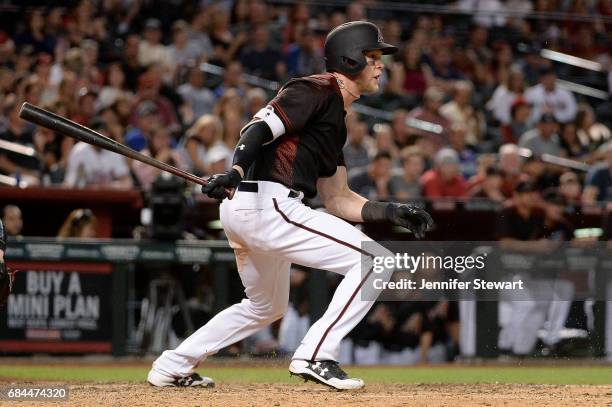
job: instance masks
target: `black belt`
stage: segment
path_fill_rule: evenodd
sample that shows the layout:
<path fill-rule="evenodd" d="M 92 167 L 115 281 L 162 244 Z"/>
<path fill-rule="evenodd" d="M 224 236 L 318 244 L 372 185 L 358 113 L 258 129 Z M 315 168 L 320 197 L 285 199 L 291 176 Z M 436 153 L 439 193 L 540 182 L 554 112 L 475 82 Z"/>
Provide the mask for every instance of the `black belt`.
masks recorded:
<path fill-rule="evenodd" d="M 241 182 L 238 186 L 238 191 L 258 193 L 258 184 L 255 182 Z M 290 189 L 288 195 L 288 197 L 292 198 L 296 198 L 300 197 L 300 193 L 296 191 Z"/>

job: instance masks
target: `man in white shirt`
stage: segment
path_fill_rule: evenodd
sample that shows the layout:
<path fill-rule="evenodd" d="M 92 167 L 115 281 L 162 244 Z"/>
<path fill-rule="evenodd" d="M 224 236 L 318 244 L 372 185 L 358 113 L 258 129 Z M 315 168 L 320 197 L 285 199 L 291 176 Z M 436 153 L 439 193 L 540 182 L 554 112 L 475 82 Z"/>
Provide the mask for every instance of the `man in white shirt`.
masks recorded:
<path fill-rule="evenodd" d="M 539 81 L 540 83 L 528 89 L 525 93 L 525 100 L 532 105 L 532 122 L 537 123 L 543 113 L 547 112 L 551 112 L 559 123 L 566 123 L 574 120 L 577 110 L 576 102 L 572 93 L 556 86 L 557 75 L 552 68 L 545 68 L 540 74 Z"/>
<path fill-rule="evenodd" d="M 158 19 L 151 18 L 146 21 L 145 24 L 143 36 L 144 40 L 140 42 L 138 52 L 138 62 L 141 67 L 147 67 L 154 64 L 160 64 L 165 67 L 169 67 L 172 66 L 171 56 L 168 48 L 161 43 L 162 34 L 161 27 L 161 23 Z"/>
<path fill-rule="evenodd" d="M 77 142 L 69 153 L 66 176 L 64 182 L 64 186 L 74 188 L 81 188 L 89 186 L 98 186 L 110 188 L 125 189 L 132 187 L 132 181 L 126 161 L 124 157 L 115 153 L 95 147 L 89 144 L 82 142 Z M 89 127 L 109 137 L 108 130 L 106 124 L 100 120 L 96 120 Z"/>

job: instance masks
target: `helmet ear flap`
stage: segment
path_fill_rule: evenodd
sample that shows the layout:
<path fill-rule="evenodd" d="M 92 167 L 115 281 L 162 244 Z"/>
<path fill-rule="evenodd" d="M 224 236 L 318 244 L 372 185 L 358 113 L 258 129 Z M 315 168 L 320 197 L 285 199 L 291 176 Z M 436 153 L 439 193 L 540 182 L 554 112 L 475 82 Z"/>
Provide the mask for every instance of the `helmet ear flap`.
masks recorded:
<path fill-rule="evenodd" d="M 358 62 L 350 58 L 343 56 L 342 58 L 341 56 L 342 63 L 347 66 L 351 70 L 356 68 L 359 64 Z"/>
<path fill-rule="evenodd" d="M 361 56 L 361 58 L 358 57 L 361 55 L 352 55 L 348 56 L 340 56 L 340 65 L 344 68 L 340 71 L 345 74 L 352 75 L 358 74 L 365 66 L 365 56 Z"/>

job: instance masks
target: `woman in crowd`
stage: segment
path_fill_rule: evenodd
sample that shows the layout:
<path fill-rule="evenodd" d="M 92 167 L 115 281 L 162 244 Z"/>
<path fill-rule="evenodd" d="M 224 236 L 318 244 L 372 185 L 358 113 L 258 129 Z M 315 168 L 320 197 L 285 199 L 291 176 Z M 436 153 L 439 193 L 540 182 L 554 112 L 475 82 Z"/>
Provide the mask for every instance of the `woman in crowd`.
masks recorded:
<path fill-rule="evenodd" d="M 61 239 L 66 238 L 70 238 L 91 239 L 97 237 L 97 219 L 90 209 L 74 209 L 68 216 L 60 229 L 57 237 Z"/>
<path fill-rule="evenodd" d="M 492 114 L 494 119 L 498 120 L 501 124 L 509 124 L 511 121 L 511 107 L 516 99 L 523 96 L 525 89 L 525 83 L 524 76 L 521 70 L 517 69 L 511 69 L 507 81 L 499 85 L 495 90 L 490 100 L 487 102 L 486 107 Z"/>
<path fill-rule="evenodd" d="M 611 139 L 611 134 L 610 129 L 603 124 L 596 121 L 596 118 L 592 107 L 586 104 L 580 104 L 576 115 L 575 122 L 576 134 L 582 146 L 584 146 L 587 151 L 592 152 Z"/>
<path fill-rule="evenodd" d="M 221 120 L 217 116 L 211 115 L 204 115 L 198 119 L 188 131 L 179 148 L 187 170 L 198 175 L 210 174 L 209 163 L 206 158 L 208 151 L 221 142 L 223 129 Z"/>

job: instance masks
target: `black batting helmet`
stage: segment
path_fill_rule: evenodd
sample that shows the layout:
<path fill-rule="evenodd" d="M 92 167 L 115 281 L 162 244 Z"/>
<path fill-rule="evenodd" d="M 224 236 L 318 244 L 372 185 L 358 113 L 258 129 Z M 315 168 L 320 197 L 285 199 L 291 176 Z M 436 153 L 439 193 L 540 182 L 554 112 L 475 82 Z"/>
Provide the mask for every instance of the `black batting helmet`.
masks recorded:
<path fill-rule="evenodd" d="M 392 54 L 398 51 L 398 48 L 384 42 L 380 29 L 373 23 L 362 21 L 355 21 L 341 24 L 328 33 L 325 43 L 325 50 L 326 70 L 330 72 L 339 72 L 344 74 L 353 75 L 359 73 L 366 65 L 366 59 L 364 55 L 364 51 L 377 50 L 381 50 L 383 54 Z"/>

